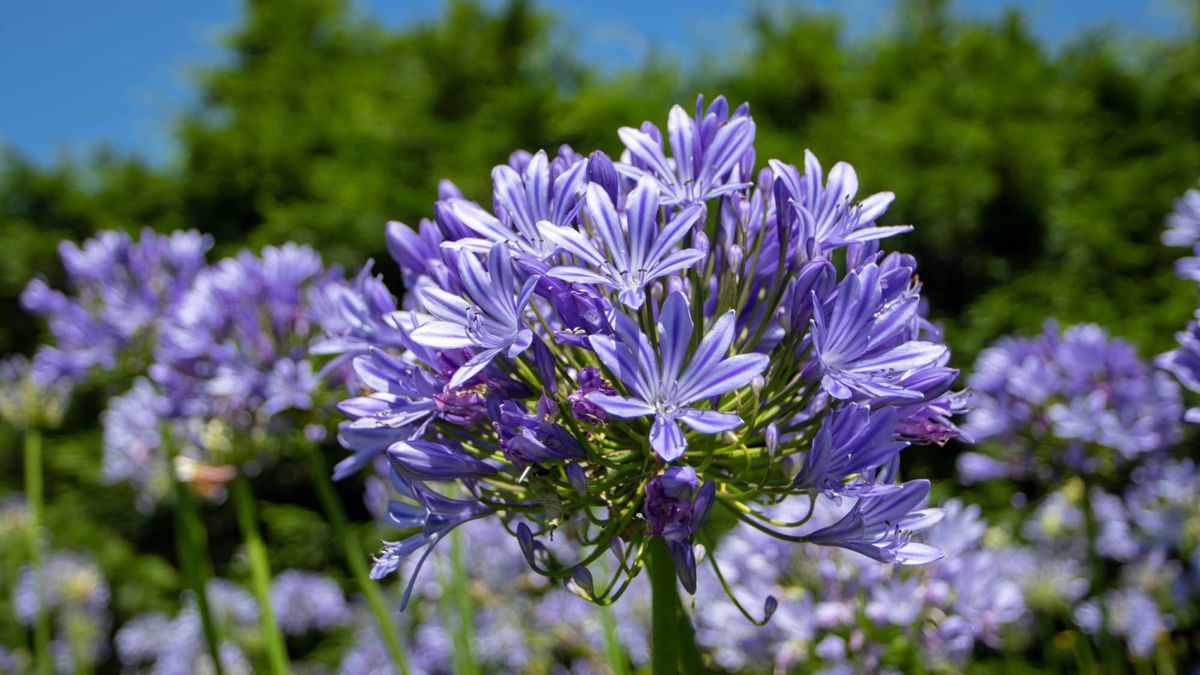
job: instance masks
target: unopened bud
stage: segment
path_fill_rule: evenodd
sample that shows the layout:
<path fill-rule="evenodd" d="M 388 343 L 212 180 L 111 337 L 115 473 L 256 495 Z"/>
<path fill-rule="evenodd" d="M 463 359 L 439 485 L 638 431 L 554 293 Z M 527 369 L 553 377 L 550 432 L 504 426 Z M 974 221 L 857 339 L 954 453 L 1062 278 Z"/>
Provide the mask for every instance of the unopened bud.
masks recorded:
<path fill-rule="evenodd" d="M 764 603 L 764 614 L 763 623 L 768 622 L 778 608 L 778 600 L 773 596 L 768 596 Z"/>
<path fill-rule="evenodd" d="M 730 268 L 736 273 L 740 273 L 744 257 L 744 253 L 741 247 L 735 244 L 729 247 L 728 253 Z"/>
<path fill-rule="evenodd" d="M 777 422 L 771 422 L 767 427 L 765 433 L 765 444 L 768 455 L 773 458 L 777 453 L 779 446 L 779 430 Z"/>
<path fill-rule="evenodd" d="M 572 488 L 581 496 L 586 496 L 588 489 L 588 480 L 584 469 L 577 463 L 572 462 L 567 464 L 565 469 L 568 481 Z"/>
<path fill-rule="evenodd" d="M 709 240 L 706 234 L 702 231 L 698 231 L 693 235 L 692 242 L 692 248 L 699 250 L 702 253 L 707 256 L 709 249 Z"/>

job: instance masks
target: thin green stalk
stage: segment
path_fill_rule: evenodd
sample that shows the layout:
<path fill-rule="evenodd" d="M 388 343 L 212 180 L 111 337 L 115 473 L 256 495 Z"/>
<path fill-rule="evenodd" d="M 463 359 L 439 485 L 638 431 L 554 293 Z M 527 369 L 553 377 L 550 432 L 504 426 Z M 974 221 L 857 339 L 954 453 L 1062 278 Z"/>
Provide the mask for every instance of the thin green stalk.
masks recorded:
<path fill-rule="evenodd" d="M 607 605 L 602 605 L 597 607 L 604 633 L 604 660 L 613 675 L 625 675 L 627 671 L 626 660 L 621 644 L 617 635 L 615 618 L 611 607 Z"/>
<path fill-rule="evenodd" d="M 677 645 L 678 629 L 676 617 L 678 602 L 675 575 L 665 541 L 660 537 L 652 537 L 648 542 L 647 570 L 651 584 L 652 598 L 652 619 L 651 668 L 653 675 L 673 675 L 678 672 L 678 657 Z"/>
<path fill-rule="evenodd" d="M 677 603 L 678 627 L 680 647 L 680 660 L 681 672 L 691 674 L 704 673 L 705 669 L 701 655 L 696 644 L 694 630 L 691 620 L 680 599 Z"/>
<path fill-rule="evenodd" d="M 231 490 L 239 524 L 247 551 L 252 574 L 253 588 L 261 609 L 265 645 L 271 672 L 275 675 L 284 675 L 290 671 L 285 642 L 275 618 L 271 603 L 271 575 L 266 548 L 258 528 L 254 501 L 247 478 L 239 473 L 232 483 Z"/>
<path fill-rule="evenodd" d="M 219 647 L 219 639 L 207 598 L 207 581 L 212 575 L 209 561 L 207 533 L 200 517 L 198 505 L 192 492 L 183 481 L 172 478 L 176 504 L 175 514 L 176 524 L 176 548 L 183 574 L 194 596 L 208 652 L 216 675 L 222 674 Z M 162 442 L 168 458 L 168 466 L 173 466 L 176 451 L 169 430 L 163 429 Z"/>
<path fill-rule="evenodd" d="M 453 576 L 453 591 L 458 608 L 460 625 L 458 635 L 462 659 L 463 673 L 473 675 L 480 672 L 474 660 L 472 649 L 473 641 L 474 613 L 468 587 L 469 580 L 463 559 L 461 538 L 459 530 L 454 530 L 451 534 L 451 552 Z"/>
<path fill-rule="evenodd" d="M 306 449 L 310 477 L 316 488 L 318 498 L 337 536 L 341 541 L 348 566 L 366 600 L 390 653 L 393 663 L 402 675 L 406 675 L 410 672 L 406 657 L 398 639 L 398 633 L 377 582 L 371 580 L 361 545 L 349 527 L 345 511 L 334 490 L 329 471 L 319 448 L 309 445 Z"/>
<path fill-rule="evenodd" d="M 50 619 L 45 600 L 45 583 L 42 556 L 44 513 L 42 438 L 40 430 L 29 427 L 24 433 L 25 485 L 28 511 L 30 520 L 29 549 L 30 568 L 33 574 L 35 590 L 38 597 L 38 611 L 34 628 L 34 646 L 36 669 L 39 674 L 48 675 L 53 668 L 49 649 L 50 637 Z"/>

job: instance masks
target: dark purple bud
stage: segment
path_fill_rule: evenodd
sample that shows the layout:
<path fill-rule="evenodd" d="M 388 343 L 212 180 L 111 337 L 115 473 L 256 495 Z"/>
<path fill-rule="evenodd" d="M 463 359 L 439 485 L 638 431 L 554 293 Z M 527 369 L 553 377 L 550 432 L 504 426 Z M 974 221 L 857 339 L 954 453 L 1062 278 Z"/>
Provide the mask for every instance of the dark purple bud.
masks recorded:
<path fill-rule="evenodd" d="M 572 462 L 567 464 L 565 469 L 568 481 L 574 490 L 581 496 L 586 496 L 588 488 L 588 480 L 584 469 L 576 463 Z"/>
<path fill-rule="evenodd" d="M 669 541 L 668 546 L 679 580 L 687 592 L 694 595 L 696 591 L 697 579 L 696 561 L 694 550 L 691 544 L 686 541 Z"/>
<path fill-rule="evenodd" d="M 535 364 L 543 387 L 552 394 L 557 393 L 557 380 L 555 371 L 554 356 L 542 339 L 535 334 L 532 345 Z"/>
<path fill-rule="evenodd" d="M 597 184 L 608 194 L 614 205 L 618 204 L 619 190 L 619 178 L 614 165 L 609 157 L 601 151 L 597 150 L 589 156 L 586 176 L 588 181 Z"/>
<path fill-rule="evenodd" d="M 778 608 L 778 600 L 773 596 L 768 595 L 764 603 L 764 615 L 763 622 L 765 623 L 770 620 L 770 619 Z"/>
<path fill-rule="evenodd" d="M 526 523 L 518 523 L 517 530 L 517 539 L 523 554 L 531 568 L 536 567 L 534 559 L 534 548 L 535 544 L 532 532 Z"/>
<path fill-rule="evenodd" d="M 699 530 L 711 512 L 715 499 L 715 483 L 711 481 L 707 481 L 700 489 L 696 497 L 693 507 L 691 528 L 693 533 Z"/>

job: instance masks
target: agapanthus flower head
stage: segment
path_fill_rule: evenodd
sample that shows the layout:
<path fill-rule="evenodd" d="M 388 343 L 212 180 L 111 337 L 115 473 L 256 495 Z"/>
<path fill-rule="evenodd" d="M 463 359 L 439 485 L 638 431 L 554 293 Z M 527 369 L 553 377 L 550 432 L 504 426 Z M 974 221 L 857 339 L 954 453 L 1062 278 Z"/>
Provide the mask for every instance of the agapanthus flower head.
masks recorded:
<path fill-rule="evenodd" d="M 1042 335 L 1034 338 L 1003 338 L 980 354 L 970 381 L 973 397 L 966 429 L 978 441 L 996 441 L 1004 450 L 1004 460 L 1014 463 L 1014 472 L 1036 477 L 1043 472 L 1030 464 L 1069 464 L 1072 471 L 1095 472 L 1097 461 L 1128 462 L 1142 454 L 1165 450 L 1178 440 L 1183 412 L 1179 388 L 1166 374 L 1146 366 L 1130 343 L 1110 337 L 1102 328 L 1088 323 L 1061 330 L 1050 321 Z M 1035 457 L 1036 448 L 1056 448 L 1050 457 Z"/>
<path fill-rule="evenodd" d="M 17 429 L 42 428 L 55 428 L 60 424 L 67 407 L 73 387 L 70 380 L 62 378 L 46 381 L 37 375 L 36 365 L 24 356 L 17 355 L 0 359 L 0 419 Z"/>
<path fill-rule="evenodd" d="M 54 341 L 35 356 L 35 372 L 42 385 L 61 378 L 80 380 L 96 368 L 108 370 L 129 359 L 135 371 L 146 367 L 160 320 L 171 313 L 205 265 L 205 257 L 213 242 L 211 237 L 194 231 L 179 231 L 163 236 L 146 228 L 137 240 L 122 232 L 104 231 L 80 246 L 65 240 L 58 249 L 67 275 L 68 292 L 52 290 L 40 277 L 30 282 L 21 296 L 24 309 L 46 320 Z"/>
<path fill-rule="evenodd" d="M 288 635 L 303 635 L 309 632 L 326 632 L 349 623 L 351 614 L 344 592 L 335 580 L 319 573 L 300 570 L 286 570 L 274 576 L 271 591 L 271 603 L 283 632 Z"/>
<path fill-rule="evenodd" d="M 64 672 L 88 670 L 105 656 L 108 646 L 110 588 L 98 565 L 89 555 L 66 551 L 51 551 L 37 571 L 30 565 L 21 566 L 12 590 L 12 608 L 16 618 L 23 626 L 32 627 L 43 610 L 53 619 L 54 635 L 49 648 Z"/>
<path fill-rule="evenodd" d="M 340 384 L 339 368 L 323 372 L 309 360 L 313 349 L 334 339 L 364 340 L 362 332 L 351 329 L 348 317 L 372 313 L 361 304 L 345 302 L 344 283 L 338 268 L 325 268 L 318 254 L 309 247 L 289 244 L 264 248 L 259 255 L 245 251 L 202 270 L 162 326 L 149 375 L 161 399 L 161 415 L 188 429 L 183 438 L 174 439 L 189 455 L 203 461 L 234 465 L 249 458 L 269 430 L 275 435 L 283 429 L 302 431 L 305 425 L 294 419 L 318 411 L 328 384 Z M 368 288 L 369 275 L 359 278 L 359 288 Z M 329 298 L 341 298 L 344 302 L 331 304 Z"/>
<path fill-rule="evenodd" d="M 878 226 L 892 197 L 884 192 L 854 205 L 858 179 L 848 164 L 837 164 L 827 179 L 811 154 L 802 169 L 774 160 L 757 172 L 749 105 L 731 108 L 721 97 L 690 116 L 677 106 L 669 112 L 667 139 L 650 123 L 618 132 L 628 151 L 615 165 L 604 153 L 519 153 L 493 171 L 492 211 L 444 184 L 434 215 L 417 229 L 389 223 L 387 243 L 404 276 L 406 294 L 396 302 L 367 274 L 337 303 L 347 311 L 322 352 L 353 353 L 354 391 L 339 407 L 349 418 L 338 437 L 352 453 L 335 471 L 340 479 L 385 457 L 400 499 L 391 503 L 390 520 L 409 535 L 386 546 L 374 564 L 377 578 L 403 568 L 414 574 L 439 541 L 468 521 L 498 522 L 517 539 L 528 565 L 592 601 L 608 604 L 623 593 L 645 564 L 648 538 L 663 537 L 685 589 L 696 591 L 698 548 L 715 507 L 790 543 L 805 542 L 860 550 L 885 562 L 916 563 L 938 557 L 910 537 L 938 518 L 926 505 L 928 482 L 897 483 L 897 454 L 910 443 L 944 442 L 961 434 L 951 419 L 964 408 L 941 336 L 925 318 L 912 256 L 882 253 L 879 240 L 910 228 Z M 808 518 L 782 524 L 761 510 L 791 494 L 811 505 L 832 496 L 845 509 L 839 522 L 799 531 Z M 589 566 L 602 560 L 615 577 L 600 580 Z M 762 607 L 769 616 L 780 604 L 771 597 Z"/>
<path fill-rule="evenodd" d="M 140 614 L 123 624 L 114 639 L 115 651 L 122 665 L 138 672 L 148 667 L 151 672 L 167 675 L 186 675 L 197 672 L 215 672 L 206 646 L 201 620 L 193 598 L 189 595 L 184 598 L 182 610 L 174 618 L 155 612 Z M 252 595 L 232 582 L 224 579 L 213 579 L 206 584 L 211 614 L 223 639 L 217 647 L 223 673 L 253 673 L 247 650 L 254 648 L 260 626 L 259 608 Z"/>

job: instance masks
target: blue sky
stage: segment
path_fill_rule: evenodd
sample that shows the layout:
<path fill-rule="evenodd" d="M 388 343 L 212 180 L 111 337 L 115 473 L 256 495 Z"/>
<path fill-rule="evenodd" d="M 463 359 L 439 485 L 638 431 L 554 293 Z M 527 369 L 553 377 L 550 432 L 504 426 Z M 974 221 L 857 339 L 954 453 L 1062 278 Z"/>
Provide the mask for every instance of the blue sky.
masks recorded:
<path fill-rule="evenodd" d="M 141 154 L 160 164 L 172 158 L 171 118 L 195 100 L 188 73 L 195 65 L 217 63 L 223 57 L 218 37 L 237 24 L 241 9 L 238 0 L 103 0 L 39 0 L 7 3 L 0 10 L 0 117 L 0 143 L 10 144 L 39 161 L 48 163 L 64 152 L 79 154 L 101 142 Z M 744 18 L 755 0 L 544 0 L 540 3 L 558 13 L 586 60 L 624 65 L 636 64 L 651 45 L 669 54 L 685 54 L 691 50 L 716 48 Z M 969 16 L 994 17 L 1010 5 L 1024 9 L 1035 31 L 1053 43 L 1061 42 L 1085 27 L 1113 25 L 1133 33 L 1168 34 L 1179 29 L 1181 13 L 1175 0 L 957 0 L 956 11 Z M 853 36 L 885 29 L 895 21 L 895 5 L 887 0 L 810 0 L 805 7 L 841 12 Z M 439 15 L 443 0 L 360 0 L 359 6 L 391 27 Z M 766 0 L 768 5 L 784 5 L 782 0 Z"/>

